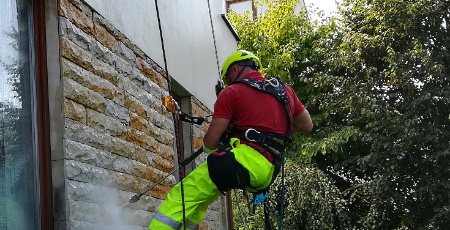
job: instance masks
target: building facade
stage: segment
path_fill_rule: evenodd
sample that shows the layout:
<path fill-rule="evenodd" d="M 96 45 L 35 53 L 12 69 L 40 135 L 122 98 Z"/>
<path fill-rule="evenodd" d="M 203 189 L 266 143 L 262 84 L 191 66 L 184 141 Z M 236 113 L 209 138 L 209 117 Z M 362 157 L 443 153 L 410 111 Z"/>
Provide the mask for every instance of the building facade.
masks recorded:
<path fill-rule="evenodd" d="M 216 98 L 214 88 L 219 76 L 219 64 L 231 53 L 236 50 L 238 38 L 223 15 L 226 10 L 226 2 L 206 0 L 193 2 L 180 0 L 163 1 L 79 0 L 5 0 L 0 15 L 0 114 L 0 229 L 145 229 L 170 188 L 195 167 L 206 159 L 205 155 L 199 156 L 192 164 L 168 177 L 160 184 L 145 194 L 138 202 L 127 204 L 132 196 L 140 193 L 178 167 L 178 162 L 202 147 L 202 140 L 209 123 L 193 124 L 179 121 L 163 105 L 162 98 L 172 95 L 185 113 L 203 117 L 210 115 Z M 212 205 L 198 229 L 231 229 L 225 197 L 221 198 Z"/>

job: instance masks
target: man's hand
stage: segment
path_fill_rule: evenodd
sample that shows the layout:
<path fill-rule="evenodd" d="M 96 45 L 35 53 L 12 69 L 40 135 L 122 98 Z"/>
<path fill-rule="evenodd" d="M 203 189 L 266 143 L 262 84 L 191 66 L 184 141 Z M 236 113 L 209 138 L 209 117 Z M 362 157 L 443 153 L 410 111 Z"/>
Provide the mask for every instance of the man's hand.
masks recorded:
<path fill-rule="evenodd" d="M 217 84 L 215 86 L 216 96 L 218 96 L 220 92 L 224 89 L 224 84 L 222 80 L 220 78 L 217 82 Z"/>

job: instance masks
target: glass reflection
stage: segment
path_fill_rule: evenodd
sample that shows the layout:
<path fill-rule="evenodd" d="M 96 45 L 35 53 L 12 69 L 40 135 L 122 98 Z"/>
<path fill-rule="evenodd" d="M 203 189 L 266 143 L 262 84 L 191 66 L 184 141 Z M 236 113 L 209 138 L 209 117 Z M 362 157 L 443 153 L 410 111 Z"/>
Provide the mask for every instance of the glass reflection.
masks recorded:
<path fill-rule="evenodd" d="M 35 149 L 33 135 L 34 129 L 34 95 L 33 91 L 34 75 L 30 70 L 31 59 L 30 42 L 33 36 L 31 36 L 30 24 L 31 1 L 23 0 L 2 0 L 2 6 L 0 10 L 0 230 L 39 229 L 37 206 L 37 190 Z"/>

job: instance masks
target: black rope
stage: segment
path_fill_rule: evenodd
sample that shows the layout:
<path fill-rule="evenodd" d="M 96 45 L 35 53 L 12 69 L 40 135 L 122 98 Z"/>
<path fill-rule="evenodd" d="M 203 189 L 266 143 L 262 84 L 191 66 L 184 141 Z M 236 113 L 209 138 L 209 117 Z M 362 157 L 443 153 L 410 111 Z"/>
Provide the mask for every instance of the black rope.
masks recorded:
<path fill-rule="evenodd" d="M 219 79 L 221 75 L 220 73 L 220 69 L 218 55 L 217 47 L 216 42 L 215 32 L 213 24 L 212 15 L 211 11 L 210 0 L 207 0 L 209 12 L 210 21 L 212 30 L 212 33 L 214 45 L 216 58 L 217 66 L 219 77 Z"/>
<path fill-rule="evenodd" d="M 282 166 L 281 185 L 281 198 L 280 203 L 279 220 L 279 230 L 282 230 L 283 228 L 284 209 L 284 205 L 285 187 L 285 157 L 283 152 L 282 157 Z"/>
<path fill-rule="evenodd" d="M 166 78 L 167 76 L 169 94 L 171 94 L 171 81 L 167 66 L 166 55 L 163 35 L 162 30 L 160 15 L 159 11 L 158 2 L 159 1 L 155 0 L 155 4 L 157 16 L 159 30 L 164 63 Z M 183 226 L 184 230 L 186 230 L 186 220 L 185 201 L 184 192 L 183 179 L 182 170 L 179 170 L 180 184 L 182 202 L 183 222 Z M 174 124 L 175 133 L 176 147 L 178 148 L 179 146 L 177 120 L 178 122 L 178 118 L 177 114 L 173 114 Z M 178 159 L 179 165 L 182 160 L 180 154 L 176 154 L 178 155 Z"/>

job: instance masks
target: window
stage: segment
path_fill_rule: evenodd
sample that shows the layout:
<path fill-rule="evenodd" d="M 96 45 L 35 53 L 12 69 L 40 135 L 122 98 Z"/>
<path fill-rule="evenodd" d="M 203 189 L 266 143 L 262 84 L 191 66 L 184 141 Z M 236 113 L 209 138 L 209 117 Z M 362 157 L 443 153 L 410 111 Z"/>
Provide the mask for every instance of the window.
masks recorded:
<path fill-rule="evenodd" d="M 40 64 L 35 63 L 35 43 L 33 11 L 43 2 L 33 6 L 33 0 L 3 0 L 0 10 L 0 229 L 41 229 L 42 223 L 46 222 L 41 219 L 41 207 L 46 206 L 41 203 L 41 185 L 42 169 L 40 169 L 40 145 L 37 141 L 41 139 L 37 128 L 42 120 L 38 112 L 42 110 L 38 105 L 37 96 L 42 93 L 42 89 L 37 89 L 36 85 L 41 85 L 40 80 L 36 77 L 38 73 L 36 69 Z"/>

